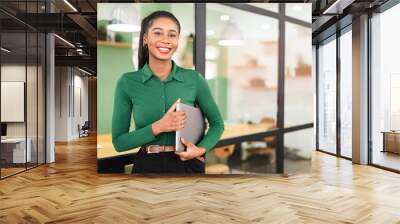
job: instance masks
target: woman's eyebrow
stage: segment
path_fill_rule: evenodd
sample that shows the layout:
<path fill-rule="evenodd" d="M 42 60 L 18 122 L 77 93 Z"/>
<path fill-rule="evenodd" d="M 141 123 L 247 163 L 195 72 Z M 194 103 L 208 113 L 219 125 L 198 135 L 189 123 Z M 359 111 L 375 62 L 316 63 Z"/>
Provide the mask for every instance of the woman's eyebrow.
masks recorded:
<path fill-rule="evenodd" d="M 152 28 L 152 31 L 157 30 L 161 30 L 162 32 L 163 29 L 159 27 L 156 27 Z M 171 29 L 167 32 L 176 32 L 177 34 L 178 31 L 174 29 Z"/>

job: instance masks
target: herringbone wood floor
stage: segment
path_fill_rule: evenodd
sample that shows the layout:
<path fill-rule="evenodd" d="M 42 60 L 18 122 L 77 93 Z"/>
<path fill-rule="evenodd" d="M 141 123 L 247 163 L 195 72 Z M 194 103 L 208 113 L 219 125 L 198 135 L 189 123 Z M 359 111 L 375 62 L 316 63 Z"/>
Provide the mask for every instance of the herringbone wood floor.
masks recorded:
<path fill-rule="evenodd" d="M 96 151 L 94 138 L 86 138 L 81 141 L 57 145 L 56 163 L 40 167 L 7 179 L 0 181 L 0 223 L 172 223 L 374 223 L 400 223 L 400 175 L 367 166 L 352 165 L 349 161 L 316 152 L 313 156 L 313 165 L 311 174 L 294 175 L 287 178 L 277 175 L 260 176 L 194 177 L 156 177 L 148 176 L 134 177 L 126 175 L 100 175 L 96 173 Z"/>

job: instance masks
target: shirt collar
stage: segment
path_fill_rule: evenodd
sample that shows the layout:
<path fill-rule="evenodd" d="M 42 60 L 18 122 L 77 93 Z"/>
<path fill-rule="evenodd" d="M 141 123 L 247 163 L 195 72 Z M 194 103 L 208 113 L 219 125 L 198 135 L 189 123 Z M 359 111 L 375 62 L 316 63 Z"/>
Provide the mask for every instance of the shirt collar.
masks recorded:
<path fill-rule="evenodd" d="M 184 80 L 182 76 L 182 73 L 179 72 L 176 64 L 172 59 L 172 70 L 165 81 L 170 81 L 172 78 L 178 81 L 179 81 L 183 82 Z M 142 67 L 143 74 L 142 79 L 143 84 L 153 76 L 153 73 L 147 63 Z"/>

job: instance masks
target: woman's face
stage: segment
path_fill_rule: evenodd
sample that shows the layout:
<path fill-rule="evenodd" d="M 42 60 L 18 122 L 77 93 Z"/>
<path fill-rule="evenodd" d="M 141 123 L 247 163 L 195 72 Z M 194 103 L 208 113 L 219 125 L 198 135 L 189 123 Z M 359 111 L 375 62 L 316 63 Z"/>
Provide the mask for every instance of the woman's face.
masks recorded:
<path fill-rule="evenodd" d="M 152 24 L 148 29 L 146 35 L 144 35 L 143 40 L 144 44 L 147 44 L 149 51 L 149 58 L 152 58 L 160 60 L 170 60 L 173 54 L 176 50 L 178 46 L 179 36 L 178 26 L 171 18 L 161 17 L 154 20 Z"/>

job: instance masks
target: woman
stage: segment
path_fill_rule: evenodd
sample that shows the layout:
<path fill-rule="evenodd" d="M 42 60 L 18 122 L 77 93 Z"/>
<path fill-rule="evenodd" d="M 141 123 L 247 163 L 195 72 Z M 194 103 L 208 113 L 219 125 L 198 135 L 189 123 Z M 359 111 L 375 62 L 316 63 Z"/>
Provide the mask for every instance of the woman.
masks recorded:
<path fill-rule="evenodd" d="M 112 139 L 115 149 L 119 152 L 142 146 L 136 155 L 133 168 L 133 173 L 204 173 L 204 154 L 213 148 L 218 141 L 224 130 L 223 120 L 205 79 L 196 71 L 179 67 L 171 59 L 178 46 L 179 36 L 181 29 L 179 21 L 171 13 L 164 11 L 157 11 L 142 19 L 138 55 L 139 70 L 135 72 L 129 72 L 122 75 L 117 84 L 115 92 L 114 107 L 112 123 Z M 186 152 L 175 152 L 175 131 L 184 127 L 186 119 L 185 112 L 175 112 L 175 108 L 178 102 L 190 105 L 198 105 L 209 122 L 209 129 L 202 139 L 196 145 L 184 139 L 180 139 L 186 147 Z M 131 115 L 135 122 L 135 130 L 129 131 Z"/>

